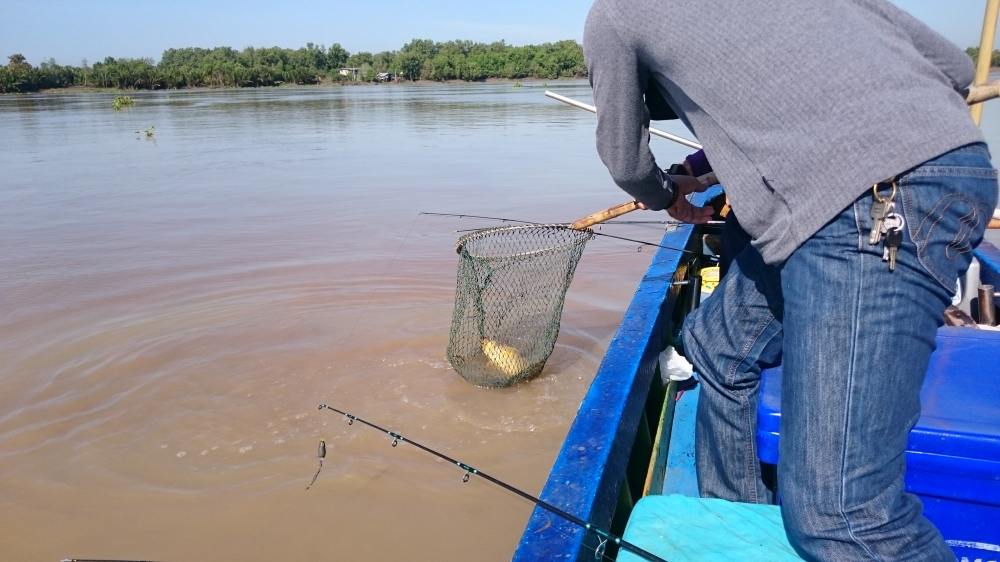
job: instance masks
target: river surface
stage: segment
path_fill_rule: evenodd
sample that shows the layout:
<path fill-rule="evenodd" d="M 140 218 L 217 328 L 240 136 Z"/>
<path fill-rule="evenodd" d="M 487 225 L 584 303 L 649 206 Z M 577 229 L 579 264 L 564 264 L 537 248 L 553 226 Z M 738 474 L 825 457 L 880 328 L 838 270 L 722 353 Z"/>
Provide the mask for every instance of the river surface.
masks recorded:
<path fill-rule="evenodd" d="M 544 98 L 542 83 L 517 88 L 509 84 L 318 88 L 136 93 L 134 108 L 114 113 L 111 93 L 73 93 L 0 97 L 0 527 L 0 560 L 53 561 L 64 557 L 178 560 L 501 560 L 509 558 L 532 506 L 478 478 L 463 485 L 462 472 L 408 446 L 391 447 L 388 437 L 315 407 L 320 401 L 349 411 L 465 461 L 532 493 L 539 492 L 569 424 L 652 252 L 629 243 L 598 238 L 589 244 L 567 300 L 558 346 L 540 378 L 505 391 L 474 388 L 448 367 L 445 353 L 455 289 L 457 231 L 496 222 L 417 215 L 419 211 L 467 213 L 562 223 L 628 199 L 610 181 L 594 150 L 594 116 Z M 658 242 L 663 225 L 607 226 L 604 231 Z M 320 480 L 307 492 L 320 438 L 329 450 Z M 548 87 L 588 100 L 586 82 L 556 82 Z M 685 149 L 655 140 L 663 162 L 680 160 Z"/>
<path fill-rule="evenodd" d="M 408 446 L 391 447 L 389 437 L 315 408 L 322 401 L 391 428 L 536 494 L 651 253 L 631 243 L 598 238 L 589 244 L 567 299 L 558 345 L 541 377 L 515 388 L 491 391 L 473 387 L 451 370 L 444 357 L 455 290 L 457 232 L 495 222 L 417 215 L 422 211 L 478 214 L 562 223 L 627 199 L 609 180 L 593 149 L 594 116 L 543 98 L 543 83 L 517 88 L 509 84 L 278 89 L 137 93 L 134 108 L 114 113 L 111 93 L 0 96 L 0 530 L 0 560 L 53 561 L 65 557 L 204 561 L 343 560 L 508 560 L 532 506 L 478 478 L 463 485 L 461 471 Z M 606 226 L 604 231 L 658 242 L 662 225 Z M 328 458 L 316 485 L 307 492 L 319 439 L 328 443 Z M 656 139 L 653 145 L 663 165 L 683 158 L 685 149 Z M 556 82 L 548 87 L 588 101 L 586 82 Z M 986 131 L 998 131 L 996 111 L 987 111 Z M 635 219 L 666 218 L 638 212 Z"/>

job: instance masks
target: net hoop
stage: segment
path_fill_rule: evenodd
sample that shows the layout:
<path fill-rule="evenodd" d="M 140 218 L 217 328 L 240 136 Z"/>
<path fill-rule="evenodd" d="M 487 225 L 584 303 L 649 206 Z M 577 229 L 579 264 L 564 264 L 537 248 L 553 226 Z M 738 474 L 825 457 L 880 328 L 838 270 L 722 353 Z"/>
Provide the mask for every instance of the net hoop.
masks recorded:
<path fill-rule="evenodd" d="M 596 235 L 591 229 L 575 229 L 566 224 L 532 224 L 497 227 L 474 231 L 459 238 L 456 245 L 459 257 L 455 304 L 446 355 L 451 366 L 467 381 L 478 386 L 496 388 L 509 386 L 538 376 L 554 349 L 566 292 L 585 246 Z"/>
<path fill-rule="evenodd" d="M 567 224 L 533 224 L 486 228 L 463 236 L 456 241 L 456 252 L 474 259 L 497 259 L 525 257 L 539 255 L 560 250 L 590 241 L 595 235 L 592 229 L 573 229 Z M 564 242 L 534 250 L 509 253 L 493 252 L 473 253 L 465 249 L 469 243 L 505 234 L 536 230 L 560 230 L 581 233 L 580 237 L 569 238 Z"/>

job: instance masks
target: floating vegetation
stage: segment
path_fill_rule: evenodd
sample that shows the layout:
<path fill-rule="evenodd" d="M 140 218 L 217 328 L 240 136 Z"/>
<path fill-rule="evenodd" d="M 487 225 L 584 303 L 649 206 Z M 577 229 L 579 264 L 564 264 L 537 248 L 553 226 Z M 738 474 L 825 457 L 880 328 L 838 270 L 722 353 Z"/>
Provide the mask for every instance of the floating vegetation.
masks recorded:
<path fill-rule="evenodd" d="M 513 84 L 513 88 L 519 88 L 523 87 L 523 85 L 521 81 L 515 81 Z"/>
<path fill-rule="evenodd" d="M 135 102 L 133 98 L 129 96 L 116 96 L 113 101 L 112 107 L 116 111 L 121 111 L 123 108 L 133 106 Z"/>
<path fill-rule="evenodd" d="M 151 125 L 150 127 L 144 130 L 140 131 L 135 131 L 135 134 L 143 136 L 147 139 L 153 139 L 155 134 L 155 126 Z"/>

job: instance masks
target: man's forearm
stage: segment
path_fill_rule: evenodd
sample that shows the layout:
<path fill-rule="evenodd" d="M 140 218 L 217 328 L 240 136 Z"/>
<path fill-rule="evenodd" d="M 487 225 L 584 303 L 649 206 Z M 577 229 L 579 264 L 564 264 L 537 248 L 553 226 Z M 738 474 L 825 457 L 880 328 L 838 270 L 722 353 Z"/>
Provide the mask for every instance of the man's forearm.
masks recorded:
<path fill-rule="evenodd" d="M 602 161 L 607 167 L 616 184 L 650 209 L 659 210 L 667 208 L 673 200 L 673 185 L 668 175 L 659 169 L 649 148 L 648 114 L 643 97 L 648 78 L 636 53 L 623 44 L 611 20 L 598 9 L 589 15 L 584 35 L 584 47 L 598 116 L 597 137 L 597 149 Z"/>

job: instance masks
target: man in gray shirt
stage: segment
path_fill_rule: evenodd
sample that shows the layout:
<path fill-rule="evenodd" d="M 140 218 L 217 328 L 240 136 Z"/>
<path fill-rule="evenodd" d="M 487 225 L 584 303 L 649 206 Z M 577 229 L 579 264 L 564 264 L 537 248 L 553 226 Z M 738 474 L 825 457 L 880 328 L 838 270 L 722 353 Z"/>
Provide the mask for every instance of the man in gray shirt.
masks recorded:
<path fill-rule="evenodd" d="M 765 502 L 768 496 L 760 478 L 753 435 L 761 363 L 783 358 L 782 430 L 779 479 L 786 531 L 803 557 L 824 560 L 954 560 L 940 533 L 922 516 L 919 500 L 904 491 L 906 434 L 919 415 L 919 392 L 942 314 L 996 203 L 996 177 L 980 132 L 970 118 L 963 94 L 973 79 L 972 63 L 961 50 L 886 0 L 596 0 L 586 23 L 584 46 L 598 113 L 597 148 L 617 184 L 651 210 L 666 209 L 679 220 L 705 222 L 707 213 L 691 206 L 684 196 L 705 186 L 661 171 L 648 147 L 649 118 L 678 116 L 699 138 L 741 224 L 753 239 L 711 298 L 685 322 L 684 349 L 702 377 L 696 440 L 701 495 L 750 502 Z"/>

